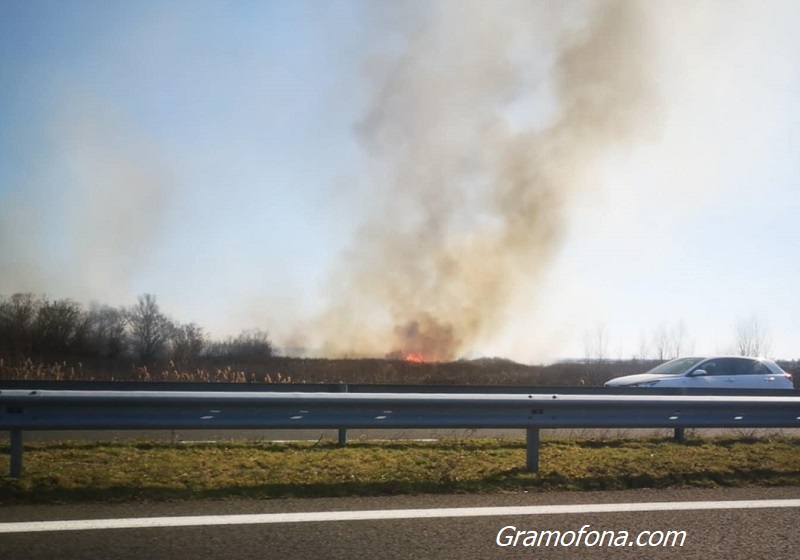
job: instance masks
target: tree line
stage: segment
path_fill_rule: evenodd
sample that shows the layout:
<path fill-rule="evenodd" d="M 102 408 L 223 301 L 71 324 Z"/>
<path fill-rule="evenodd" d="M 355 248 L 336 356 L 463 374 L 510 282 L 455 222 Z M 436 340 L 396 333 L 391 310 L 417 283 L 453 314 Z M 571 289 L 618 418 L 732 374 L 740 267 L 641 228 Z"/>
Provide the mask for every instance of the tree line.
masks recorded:
<path fill-rule="evenodd" d="M 153 294 L 142 294 L 134 305 L 127 307 L 115 307 L 93 304 L 87 308 L 71 299 L 53 299 L 28 293 L 18 293 L 8 297 L 0 295 L 0 355 L 11 357 L 103 358 L 108 359 L 132 358 L 143 362 L 160 359 L 169 359 L 182 364 L 189 364 L 201 358 L 214 358 L 236 361 L 265 359 L 273 356 L 274 348 L 266 332 L 259 329 L 242 331 L 238 336 L 220 340 L 211 340 L 196 323 L 180 323 L 170 318 L 161 311 Z"/>
<path fill-rule="evenodd" d="M 630 357 L 634 360 L 643 361 L 651 360 L 661 362 L 683 356 L 692 355 L 695 350 L 695 342 L 689 335 L 684 321 L 681 319 L 671 327 L 664 323 L 660 324 L 649 337 L 643 331 L 640 335 L 638 350 Z M 769 330 L 763 321 L 755 314 L 737 321 L 733 335 L 733 343 L 716 353 L 758 357 L 769 357 L 771 348 Z M 601 362 L 611 357 L 608 331 L 604 325 L 600 324 L 593 329 L 584 331 L 583 341 L 584 349 L 584 359 L 588 361 Z M 618 359 L 623 360 L 621 354 Z"/>

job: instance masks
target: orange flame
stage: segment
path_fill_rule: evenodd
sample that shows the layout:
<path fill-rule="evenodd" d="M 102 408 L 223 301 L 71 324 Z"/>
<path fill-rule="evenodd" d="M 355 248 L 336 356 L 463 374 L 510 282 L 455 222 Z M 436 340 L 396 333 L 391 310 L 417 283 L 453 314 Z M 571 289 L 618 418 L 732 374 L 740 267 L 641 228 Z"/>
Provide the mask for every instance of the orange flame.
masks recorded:
<path fill-rule="evenodd" d="M 425 361 L 423 355 L 420 353 L 410 353 L 405 356 L 404 360 L 409 362 L 416 363 L 422 363 Z"/>

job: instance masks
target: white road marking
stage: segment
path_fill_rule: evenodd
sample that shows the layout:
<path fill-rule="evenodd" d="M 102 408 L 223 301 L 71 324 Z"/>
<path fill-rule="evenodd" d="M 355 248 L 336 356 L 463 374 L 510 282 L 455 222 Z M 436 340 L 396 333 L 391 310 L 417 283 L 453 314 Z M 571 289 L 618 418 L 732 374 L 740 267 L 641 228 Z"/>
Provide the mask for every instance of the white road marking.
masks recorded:
<path fill-rule="evenodd" d="M 800 499 L 774 499 L 772 500 L 664 502 L 586 504 L 492 507 L 344 511 L 227 515 L 128 518 L 23 522 L 0 523 L 0 533 L 17 533 L 114 529 L 133 529 L 167 527 L 181 527 L 318 522 L 436 518 L 569 514 L 578 513 L 582 514 L 659 511 L 738 509 L 765 508 L 800 508 Z"/>

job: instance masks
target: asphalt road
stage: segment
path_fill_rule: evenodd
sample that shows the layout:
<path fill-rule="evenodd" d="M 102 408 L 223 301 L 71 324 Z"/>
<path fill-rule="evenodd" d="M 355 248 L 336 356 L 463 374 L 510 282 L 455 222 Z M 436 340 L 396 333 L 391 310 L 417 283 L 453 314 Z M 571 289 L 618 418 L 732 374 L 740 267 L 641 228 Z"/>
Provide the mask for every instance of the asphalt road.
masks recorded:
<path fill-rule="evenodd" d="M 118 505 L 48 506 L 5 506 L 0 509 L 0 556 L 7 558 L 53 559 L 98 558 L 173 560 L 184 558 L 259 559 L 340 559 L 587 558 L 660 558 L 746 560 L 758 559 L 787 560 L 800 558 L 800 507 L 730 509 L 586 513 L 591 504 L 800 499 L 800 488 L 768 488 L 711 490 L 688 489 L 585 493 L 525 493 L 482 496 L 418 496 L 301 500 L 237 500 Z M 26 521 L 172 517 L 288 513 L 302 513 L 302 519 L 314 512 L 343 512 L 440 508 L 501 507 L 578 504 L 576 512 L 532 515 L 506 513 L 477 517 L 422 518 L 412 513 L 410 518 L 195 526 L 1 533 L 7 523 Z M 509 524 L 520 530 L 575 532 L 587 524 L 587 531 L 627 531 L 633 540 L 642 531 L 687 531 L 683 547 L 593 546 L 505 547 L 497 546 L 497 533 Z"/>

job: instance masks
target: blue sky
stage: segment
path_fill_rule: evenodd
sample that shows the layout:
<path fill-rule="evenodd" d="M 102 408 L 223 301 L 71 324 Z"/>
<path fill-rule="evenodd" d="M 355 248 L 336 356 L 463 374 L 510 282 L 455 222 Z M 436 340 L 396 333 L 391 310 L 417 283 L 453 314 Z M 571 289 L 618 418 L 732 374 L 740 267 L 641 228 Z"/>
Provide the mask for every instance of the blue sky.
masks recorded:
<path fill-rule="evenodd" d="M 613 43 L 565 79 L 572 46 L 588 41 L 603 13 L 626 16 L 599 2 L 342 2 L 36 1 L 0 1 L 0 294 L 26 291 L 127 306 L 141 293 L 154 293 L 165 311 L 181 322 L 198 322 L 214 337 L 262 327 L 284 348 L 303 346 L 328 355 L 377 355 L 417 349 L 449 335 L 450 357 L 502 356 L 532 364 L 585 355 L 601 331 L 607 357 L 629 357 L 640 354 L 658 332 L 684 325 L 684 346 L 695 353 L 732 352 L 738 323 L 756 317 L 768 333 L 769 355 L 800 359 L 800 254 L 800 32 L 800 8 L 790 1 L 632 3 L 648 31 L 627 28 L 631 42 Z M 510 151 L 519 152 L 526 178 L 546 168 L 547 193 L 525 223 L 526 241 L 512 250 L 514 207 L 526 204 L 506 194 Z M 574 125 L 569 100 L 592 95 L 593 64 L 616 80 L 610 107 L 628 121 L 593 130 Z M 481 285 L 495 295 L 482 299 Z"/>

